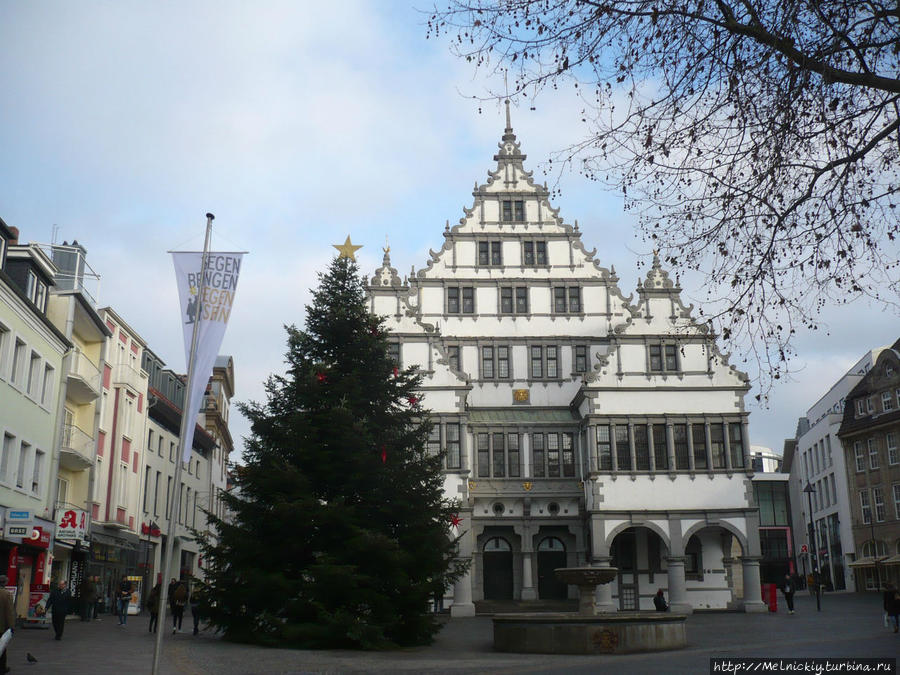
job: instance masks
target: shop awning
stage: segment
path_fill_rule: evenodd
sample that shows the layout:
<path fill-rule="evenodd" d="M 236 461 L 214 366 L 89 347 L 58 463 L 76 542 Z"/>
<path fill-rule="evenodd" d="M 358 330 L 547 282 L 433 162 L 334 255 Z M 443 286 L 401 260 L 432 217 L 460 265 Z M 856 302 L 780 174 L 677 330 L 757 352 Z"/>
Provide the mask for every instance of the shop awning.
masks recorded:
<path fill-rule="evenodd" d="M 886 561 L 890 558 L 882 558 L 864 557 L 852 562 L 847 565 L 850 567 L 873 567 L 877 564 L 886 564 Z"/>
<path fill-rule="evenodd" d="M 93 542 L 119 548 L 131 550 L 138 550 L 138 544 L 120 537 L 115 537 L 100 533 L 95 531 L 91 533 L 90 537 Z"/>

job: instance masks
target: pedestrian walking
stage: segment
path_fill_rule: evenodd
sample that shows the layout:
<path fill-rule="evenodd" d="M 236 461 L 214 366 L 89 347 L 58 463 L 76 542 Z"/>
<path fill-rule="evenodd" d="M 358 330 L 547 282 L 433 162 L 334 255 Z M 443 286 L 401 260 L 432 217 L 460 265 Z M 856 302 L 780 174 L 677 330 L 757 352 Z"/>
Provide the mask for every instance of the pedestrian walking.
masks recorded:
<path fill-rule="evenodd" d="M 64 580 L 59 580 L 57 587 L 50 593 L 47 605 L 47 609 L 52 613 L 52 623 L 55 633 L 55 640 L 61 640 L 65 625 L 65 620 L 70 608 L 72 597 L 67 587 L 67 582 Z"/>
<path fill-rule="evenodd" d="M 657 592 L 653 599 L 654 605 L 657 611 L 663 612 L 668 611 L 669 607 L 664 595 L 663 591 L 660 587 Z"/>
<path fill-rule="evenodd" d="M 5 575 L 0 575 L 0 635 L 3 635 L 8 629 L 14 632 L 15 626 L 15 615 L 13 598 L 9 592 L 5 588 L 8 584 L 8 577 Z M 8 644 L 0 656 L 0 675 L 9 671 L 7 664 L 7 658 Z"/>
<path fill-rule="evenodd" d="M 127 578 L 127 576 L 123 575 L 119 587 L 117 595 L 117 610 L 119 617 L 119 626 L 125 628 L 127 621 L 128 610 L 133 590 L 131 582 Z"/>
<path fill-rule="evenodd" d="M 781 590 L 785 598 L 789 614 L 794 614 L 794 603 L 793 601 L 796 590 L 796 586 L 790 574 L 785 574 L 785 577 L 781 585 Z"/>
<path fill-rule="evenodd" d="M 92 616 L 93 620 L 100 620 L 98 616 L 101 610 L 100 608 L 104 601 L 103 587 L 100 576 L 94 576 L 93 579 L 95 591 L 95 601 Z"/>
<path fill-rule="evenodd" d="M 175 582 L 170 602 L 170 608 L 172 612 L 173 620 L 173 626 L 172 630 L 173 634 L 182 630 L 183 614 L 188 601 L 188 593 L 186 584 L 182 581 Z"/>
<path fill-rule="evenodd" d="M 199 631 L 199 624 L 202 619 L 202 610 L 199 595 L 195 592 L 190 594 L 190 605 L 193 624 L 193 635 L 198 635 Z"/>
<path fill-rule="evenodd" d="M 158 627 L 161 595 L 161 582 L 158 582 L 152 589 L 148 598 L 148 603 L 150 614 L 149 632 L 156 632 Z"/>
<path fill-rule="evenodd" d="M 897 634 L 900 629 L 900 622 L 897 621 L 900 619 L 900 591 L 891 583 L 886 583 L 883 595 L 883 603 L 884 611 L 890 619 L 893 625 L 893 632 Z"/>
<path fill-rule="evenodd" d="M 81 622 L 87 622 L 92 620 L 96 602 L 96 587 L 91 577 L 85 576 L 80 586 Z"/>

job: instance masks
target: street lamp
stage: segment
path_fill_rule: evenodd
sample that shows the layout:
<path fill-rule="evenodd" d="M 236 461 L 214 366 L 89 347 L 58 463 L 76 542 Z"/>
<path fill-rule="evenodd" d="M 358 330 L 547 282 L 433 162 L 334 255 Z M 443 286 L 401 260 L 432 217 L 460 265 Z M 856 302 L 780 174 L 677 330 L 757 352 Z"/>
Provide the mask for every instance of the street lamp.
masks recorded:
<path fill-rule="evenodd" d="M 817 606 L 817 611 L 821 611 L 818 556 L 815 541 L 815 534 L 813 522 L 811 497 L 815 489 L 808 480 L 807 486 L 801 491 L 807 494 L 808 498 L 809 520 L 809 545 L 811 554 L 815 555 L 812 561 L 813 569 L 813 576 Z"/>
<path fill-rule="evenodd" d="M 872 541 L 872 552 L 875 571 L 875 586 L 876 590 L 880 590 L 881 586 L 880 581 L 878 551 L 877 542 L 875 538 L 875 534 L 874 525 L 875 515 L 874 511 L 870 511 L 870 529 Z"/>

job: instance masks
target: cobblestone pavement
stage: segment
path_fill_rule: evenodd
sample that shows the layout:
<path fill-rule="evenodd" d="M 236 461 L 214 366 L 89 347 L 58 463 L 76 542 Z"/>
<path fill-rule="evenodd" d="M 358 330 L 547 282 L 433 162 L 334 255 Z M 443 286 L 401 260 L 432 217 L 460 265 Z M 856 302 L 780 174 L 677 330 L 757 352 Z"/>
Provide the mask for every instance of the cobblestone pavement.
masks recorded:
<path fill-rule="evenodd" d="M 226 643 L 206 631 L 195 637 L 189 631 L 190 616 L 185 617 L 185 632 L 172 635 L 170 625 L 164 641 L 163 674 L 222 675 L 385 672 L 414 673 L 707 673 L 711 656 L 806 657 L 896 657 L 900 652 L 900 636 L 882 627 L 881 594 L 841 594 L 824 596 L 822 611 L 817 614 L 813 598 L 797 594 L 795 615 L 788 616 L 781 605 L 777 614 L 699 613 L 688 618 L 688 648 L 679 651 L 617 656 L 564 656 L 505 654 L 492 651 L 492 624 L 489 617 L 449 620 L 433 645 L 390 652 L 310 651 L 262 648 Z M 135 675 L 150 672 L 153 644 L 146 616 L 129 617 L 127 628 L 118 628 L 115 617 L 103 615 L 102 620 L 84 624 L 76 619 L 68 621 L 62 641 L 53 641 L 52 630 L 19 629 L 11 642 L 8 663 L 14 673 L 37 675 L 60 673 Z M 39 661 L 28 665 L 25 652 L 31 652 Z"/>

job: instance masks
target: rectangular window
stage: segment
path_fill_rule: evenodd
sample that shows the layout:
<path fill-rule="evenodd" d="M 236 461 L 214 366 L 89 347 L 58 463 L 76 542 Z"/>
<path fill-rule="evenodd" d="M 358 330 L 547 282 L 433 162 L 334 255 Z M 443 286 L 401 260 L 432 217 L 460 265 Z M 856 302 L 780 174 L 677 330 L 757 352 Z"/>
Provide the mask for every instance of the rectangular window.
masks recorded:
<path fill-rule="evenodd" d="M 874 396 L 869 396 L 866 400 L 866 409 L 868 414 L 873 414 L 875 410 L 874 401 Z"/>
<path fill-rule="evenodd" d="M 32 494 L 40 494 L 42 487 L 42 476 L 45 453 L 38 448 L 35 452 L 33 465 L 31 487 Z"/>
<path fill-rule="evenodd" d="M 452 345 L 448 347 L 448 363 L 449 367 L 453 370 L 460 371 L 460 347 L 457 345 Z"/>
<path fill-rule="evenodd" d="M 891 392 L 887 391 L 882 393 L 882 405 L 884 411 L 889 411 L 893 409 L 893 397 Z"/>
<path fill-rule="evenodd" d="M 535 265 L 535 255 L 534 242 L 530 241 L 525 241 L 527 242 L 523 242 L 523 261 L 524 265 Z"/>
<path fill-rule="evenodd" d="M 474 289 L 471 287 L 464 287 L 461 289 L 462 293 L 462 313 L 466 314 L 470 314 L 474 313 Z"/>
<path fill-rule="evenodd" d="M 514 206 L 514 217 L 515 221 L 520 222 L 525 222 L 524 201 L 520 200 L 515 200 L 513 204 Z"/>
<path fill-rule="evenodd" d="M 151 468 L 148 464 L 145 467 L 144 492 L 142 510 L 144 513 L 148 513 L 148 505 L 150 486 L 151 472 Z"/>
<path fill-rule="evenodd" d="M 649 366 L 650 372 L 678 372 L 677 346 L 673 344 L 652 344 L 648 346 Z"/>
<path fill-rule="evenodd" d="M 120 506 L 127 506 L 127 484 L 128 466 L 124 464 L 120 465 L 119 486 L 119 491 L 118 502 Z"/>
<path fill-rule="evenodd" d="M 527 287 L 515 287 L 515 310 L 517 314 L 528 314 L 528 294 Z"/>
<path fill-rule="evenodd" d="M 900 519 L 900 483 L 892 485 L 893 498 L 895 514 L 895 518 Z"/>
<path fill-rule="evenodd" d="M 869 469 L 879 469 L 879 462 L 877 444 L 874 438 L 869 438 L 871 439 L 867 439 L 867 443 L 869 459 Z"/>
<path fill-rule="evenodd" d="M 495 477 L 505 477 L 505 457 L 504 434 L 499 432 L 492 433 L 492 439 L 493 475 Z"/>
<path fill-rule="evenodd" d="M 167 479 L 166 497 L 165 512 L 165 517 L 169 518 L 171 514 L 171 510 L 172 484 L 172 478 L 170 475 Z"/>
<path fill-rule="evenodd" d="M 543 379 L 543 370 L 542 347 L 538 346 L 533 346 L 530 348 L 531 354 L 531 379 Z"/>
<path fill-rule="evenodd" d="M 597 461 L 597 467 L 599 471 L 612 471 L 610 431 L 609 425 L 599 425 L 597 428 L 597 450 L 598 454 Z"/>
<path fill-rule="evenodd" d="M 176 454 L 176 445 L 174 442 L 170 442 L 169 457 L 169 461 L 173 463 L 174 463 Z"/>
<path fill-rule="evenodd" d="M 710 424 L 711 449 L 712 459 L 714 469 L 723 469 L 726 467 L 725 458 L 724 433 L 722 424 Z"/>
<path fill-rule="evenodd" d="M 547 378 L 556 378 L 559 376 L 558 361 L 558 348 L 555 346 L 548 346 L 545 348 L 546 358 L 546 374 Z"/>
<path fill-rule="evenodd" d="M 497 346 L 497 370 L 498 378 L 505 379 L 510 378 L 510 371 L 509 346 Z"/>
<path fill-rule="evenodd" d="M 478 262 L 479 266 L 487 266 L 489 263 L 489 242 L 483 241 L 478 243 Z"/>
<path fill-rule="evenodd" d="M 159 515 L 158 507 L 159 495 L 161 472 L 156 470 L 155 484 L 154 482 L 153 509 L 154 517 Z"/>
<path fill-rule="evenodd" d="M 687 440 L 687 426 L 684 424 L 675 424 L 673 427 L 676 467 L 677 470 L 689 470 L 689 454 Z"/>
<path fill-rule="evenodd" d="M 569 287 L 569 313 L 579 313 L 581 310 L 581 304 L 580 287 Z"/>
<path fill-rule="evenodd" d="M 865 470 L 865 461 L 864 452 L 860 441 L 856 441 L 854 444 L 854 449 L 855 467 L 857 472 L 861 472 Z"/>
<path fill-rule="evenodd" d="M 856 415 L 857 417 L 865 415 L 865 404 L 864 399 L 856 399 Z"/>
<path fill-rule="evenodd" d="M 534 477 L 544 477 L 545 473 L 544 442 L 544 435 L 541 433 L 532 433 L 532 464 Z"/>
<path fill-rule="evenodd" d="M 547 250 L 547 246 L 545 241 L 535 242 L 535 247 L 536 265 L 548 265 Z"/>
<path fill-rule="evenodd" d="M 639 471 L 650 471 L 650 458 L 648 434 L 647 426 L 643 424 L 638 424 L 634 426 L 634 438 L 636 458 L 636 469 Z"/>
<path fill-rule="evenodd" d="M 22 385 L 26 345 L 22 340 L 16 338 L 14 346 L 12 365 L 10 376 L 10 380 L 13 384 Z"/>
<path fill-rule="evenodd" d="M 565 432 L 561 434 L 562 446 L 562 451 L 563 477 L 573 477 L 575 473 L 574 444 L 574 434 L 569 432 Z"/>
<path fill-rule="evenodd" d="M 547 446 L 548 477 L 560 477 L 560 472 L 559 439 L 556 433 L 546 434 Z"/>
<path fill-rule="evenodd" d="M 33 398 L 37 398 L 41 371 L 40 366 L 41 360 L 37 352 L 32 351 L 30 357 L 28 366 L 26 386 L 25 390 L 27 394 Z"/>
<path fill-rule="evenodd" d="M 57 504 L 64 504 L 68 502 L 68 491 L 69 483 L 67 479 L 57 478 Z"/>
<path fill-rule="evenodd" d="M 398 367 L 401 365 L 400 356 L 400 346 L 399 342 L 392 341 L 387 343 L 387 355 L 389 359 L 394 365 Z"/>
<path fill-rule="evenodd" d="M 2 455 L 0 455 L 0 481 L 5 482 L 9 482 L 11 478 L 9 474 L 10 464 L 13 456 L 15 437 L 7 433 L 4 433 L 3 438 L 2 451 Z"/>
<path fill-rule="evenodd" d="M 477 433 L 478 476 L 486 478 L 490 477 L 490 441 L 488 433 Z"/>
<path fill-rule="evenodd" d="M 617 467 L 619 471 L 627 471 L 632 470 L 629 433 L 629 427 L 623 424 L 619 424 L 614 426 L 617 462 Z"/>
<path fill-rule="evenodd" d="M 668 344 L 664 346 L 665 366 L 666 371 L 673 372 L 678 370 L 675 345 Z"/>
<path fill-rule="evenodd" d="M 440 424 L 434 424 L 429 432 L 426 444 L 427 453 L 431 456 L 436 456 L 440 454 L 441 448 L 441 439 Z"/>
<path fill-rule="evenodd" d="M 884 522 L 885 518 L 885 506 L 882 486 L 877 486 L 872 488 L 873 500 L 875 508 L 875 516 L 876 522 Z"/>
<path fill-rule="evenodd" d="M 23 441 L 20 443 L 19 457 L 17 466 L 16 487 L 20 488 L 24 488 L 24 483 L 26 471 L 26 468 L 30 459 L 31 445 Z"/>
<path fill-rule="evenodd" d="M 512 222 L 513 218 L 513 209 L 511 200 L 503 200 L 502 203 L 502 221 L 507 222 Z"/>
<path fill-rule="evenodd" d="M 446 462 L 448 469 L 459 469 L 461 465 L 460 432 L 460 425 L 457 423 L 449 423 L 445 425 L 447 451 Z"/>
<path fill-rule="evenodd" d="M 0 322 L 0 379 L 6 377 L 7 351 L 7 346 L 10 339 L 10 330 Z M 0 248 L 4 240 L 0 237 Z M 0 258 L 0 263 L 2 263 L 2 258 Z"/>
<path fill-rule="evenodd" d="M 494 368 L 494 351 L 493 347 L 486 346 L 481 349 L 482 354 L 481 365 L 482 379 L 492 379 L 495 377 Z"/>
<path fill-rule="evenodd" d="M 493 266 L 498 266 L 502 265 L 502 249 L 500 241 L 491 241 L 490 244 L 490 264 Z"/>
<path fill-rule="evenodd" d="M 888 459 L 889 465 L 896 465 L 900 459 L 898 459 L 897 438 L 895 433 L 892 432 L 887 434 L 885 440 L 888 453 Z"/>
<path fill-rule="evenodd" d="M 696 470 L 707 469 L 706 437 L 705 425 L 694 424 L 692 427 L 692 436 L 694 455 L 694 465 Z"/>
<path fill-rule="evenodd" d="M 574 372 L 579 373 L 583 373 L 587 372 L 587 345 L 579 345 L 574 347 Z"/>
<path fill-rule="evenodd" d="M 519 435 L 516 433 L 507 433 L 508 470 L 509 477 L 520 477 L 520 472 Z"/>
<path fill-rule="evenodd" d="M 668 454 L 666 428 L 666 424 L 654 424 L 652 429 L 653 433 L 654 454 L 656 469 L 658 471 L 668 470 Z"/>
<path fill-rule="evenodd" d="M 733 469 L 744 468 L 744 451 L 742 425 L 741 423 L 730 423 L 729 428 L 730 438 L 729 436 L 732 466 Z"/>
<path fill-rule="evenodd" d="M 42 405 L 46 407 L 46 406 L 50 405 L 54 389 L 54 381 L 55 369 L 48 364 L 45 364 L 44 369 L 40 400 Z"/>
<path fill-rule="evenodd" d="M 459 288 L 453 287 L 447 288 L 447 314 L 458 314 L 460 310 L 460 303 Z"/>
<path fill-rule="evenodd" d="M 662 345 L 649 345 L 650 371 L 653 372 L 662 372 Z"/>
<path fill-rule="evenodd" d="M 566 287 L 554 287 L 554 313 L 566 313 Z"/>
<path fill-rule="evenodd" d="M 513 289 L 510 287 L 500 287 L 500 311 L 504 314 L 509 314 L 513 313 Z"/>
<path fill-rule="evenodd" d="M 859 494 L 861 510 L 861 516 L 864 524 L 871 524 L 872 518 L 871 508 L 868 490 L 861 490 Z"/>

